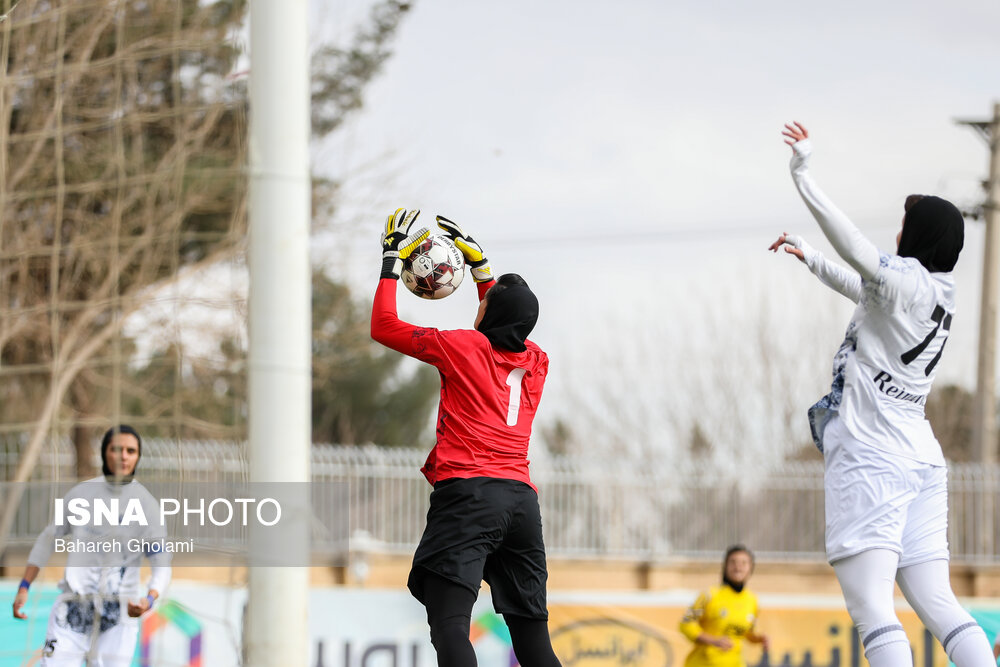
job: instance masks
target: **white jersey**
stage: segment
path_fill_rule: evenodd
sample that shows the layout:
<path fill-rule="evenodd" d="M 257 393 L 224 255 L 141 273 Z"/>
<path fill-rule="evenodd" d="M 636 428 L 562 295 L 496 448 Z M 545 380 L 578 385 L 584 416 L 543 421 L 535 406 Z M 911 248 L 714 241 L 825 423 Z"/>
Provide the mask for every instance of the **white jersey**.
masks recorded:
<path fill-rule="evenodd" d="M 839 210 L 830 203 L 808 175 L 807 164 L 810 148 L 807 140 L 796 143 L 792 169 L 797 188 L 823 229 L 849 230 L 838 239 L 842 248 L 858 248 L 854 261 L 867 268 L 868 279 L 831 263 L 812 249 L 805 255 L 807 265 L 822 281 L 858 303 L 842 344 L 834 358 L 832 391 L 808 411 L 814 439 L 821 452 L 824 428 L 832 416 L 838 415 L 853 438 L 880 450 L 932 465 L 945 465 L 943 454 L 923 411 L 948 334 L 955 308 L 955 289 L 952 273 L 930 273 L 915 259 L 879 252 L 867 242 Z"/>
<path fill-rule="evenodd" d="M 112 622 L 116 617 L 107 618 L 105 614 L 107 607 L 100 608 L 100 616 L 71 593 L 63 593 L 54 601 L 46 632 L 46 640 L 42 649 L 39 667 L 100 667 L 130 667 L 133 663 L 139 628 L 138 619 L 122 615 L 119 623 Z M 94 632 L 94 622 L 99 623 L 98 632 Z"/>
<path fill-rule="evenodd" d="M 145 554 L 141 551 L 131 551 L 128 546 L 130 540 L 154 541 L 167 535 L 159 524 L 159 504 L 143 485 L 134 480 L 124 484 L 111 483 L 101 476 L 75 485 L 63 498 L 65 508 L 71 499 L 80 498 L 88 501 L 88 506 L 94 508 L 96 499 L 106 502 L 117 498 L 119 509 L 124 512 L 130 500 L 138 500 L 149 525 L 94 526 L 92 521 L 82 526 L 75 526 L 65 519 L 62 525 L 51 524 L 39 535 L 28 557 L 28 564 L 43 568 L 53 553 L 61 546 L 68 547 L 58 550 L 67 552 L 67 565 L 59 587 L 63 592 L 77 595 L 136 600 L 146 596 L 147 590 L 140 588 L 140 569 L 142 557 L 146 554 L 153 567 L 149 588 L 162 593 L 170 580 L 169 553 Z M 109 553 L 94 554 L 68 550 L 78 544 L 99 542 L 111 540 L 121 548 Z"/>

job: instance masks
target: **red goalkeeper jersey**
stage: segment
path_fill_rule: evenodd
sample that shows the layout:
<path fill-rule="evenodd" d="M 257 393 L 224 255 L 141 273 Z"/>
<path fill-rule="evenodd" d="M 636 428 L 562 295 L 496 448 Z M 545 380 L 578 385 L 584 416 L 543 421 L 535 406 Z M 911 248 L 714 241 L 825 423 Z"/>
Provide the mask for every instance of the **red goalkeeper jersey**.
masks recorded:
<path fill-rule="evenodd" d="M 488 477 L 518 480 L 531 485 L 527 457 L 532 422 L 540 400 L 548 366 L 548 356 L 532 341 L 525 341 L 526 351 L 514 352 L 493 347 L 485 335 L 475 330 L 443 330 L 416 327 L 399 319 L 396 312 L 396 280 L 382 278 L 376 291 L 371 322 L 372 338 L 386 346 L 435 366 L 442 377 L 435 445 L 421 470 L 431 484 L 450 478 Z M 478 283 L 480 298 L 493 283 Z"/>

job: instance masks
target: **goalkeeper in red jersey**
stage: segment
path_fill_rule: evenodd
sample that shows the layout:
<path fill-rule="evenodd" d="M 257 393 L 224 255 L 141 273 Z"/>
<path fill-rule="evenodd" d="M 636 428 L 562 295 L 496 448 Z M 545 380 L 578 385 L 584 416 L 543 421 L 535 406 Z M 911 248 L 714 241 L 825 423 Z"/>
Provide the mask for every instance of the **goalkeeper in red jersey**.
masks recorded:
<path fill-rule="evenodd" d="M 421 471 L 433 487 L 425 530 L 416 551 L 408 582 L 409 591 L 425 606 L 439 666 L 469 667 L 478 664 L 470 638 L 471 614 L 482 580 L 489 582 L 495 610 L 502 615 L 510 631 L 513 650 L 522 667 L 547 667 L 560 665 L 552 649 L 547 624 L 546 587 L 547 573 L 537 492 L 529 477 L 527 454 L 532 422 L 540 399 L 548 367 L 548 356 L 527 337 L 537 322 L 538 301 L 524 280 L 516 274 L 504 274 L 495 281 L 481 247 L 455 223 L 438 215 L 437 223 L 463 253 L 479 292 L 480 302 L 473 329 L 451 330 L 418 327 L 398 319 L 396 308 L 396 285 L 403 261 L 429 234 L 429 230 L 408 231 L 420 211 L 399 209 L 388 218 L 382 243 L 383 264 L 372 312 L 371 335 L 376 342 L 437 367 L 442 379 L 435 443 Z"/>

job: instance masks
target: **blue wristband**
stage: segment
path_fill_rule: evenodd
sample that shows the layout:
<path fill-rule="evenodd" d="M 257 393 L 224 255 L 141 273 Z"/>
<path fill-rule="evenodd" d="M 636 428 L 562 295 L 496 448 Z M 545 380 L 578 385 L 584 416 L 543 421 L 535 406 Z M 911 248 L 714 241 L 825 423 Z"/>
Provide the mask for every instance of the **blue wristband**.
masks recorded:
<path fill-rule="evenodd" d="M 22 579 L 19 586 L 19 589 L 23 589 L 27 590 L 30 588 L 31 582 L 30 582 L 26 579 Z"/>
<path fill-rule="evenodd" d="M 152 594 L 148 594 L 146 598 L 149 604 L 149 608 L 151 609 L 153 607 L 155 599 L 153 595 Z"/>

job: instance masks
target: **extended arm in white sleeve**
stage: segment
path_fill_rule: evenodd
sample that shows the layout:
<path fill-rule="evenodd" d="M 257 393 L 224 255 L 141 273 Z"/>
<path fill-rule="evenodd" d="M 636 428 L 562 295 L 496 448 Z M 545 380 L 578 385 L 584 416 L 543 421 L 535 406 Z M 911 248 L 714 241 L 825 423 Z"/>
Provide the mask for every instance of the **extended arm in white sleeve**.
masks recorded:
<path fill-rule="evenodd" d="M 57 537 L 57 526 L 54 524 L 49 524 L 38 536 L 28 556 L 27 564 L 36 566 L 43 569 L 54 552 L 55 548 L 55 538 Z M 60 535 L 65 535 L 65 529 L 58 531 Z"/>
<path fill-rule="evenodd" d="M 155 590 L 159 595 L 163 595 L 172 577 L 171 563 L 172 559 L 172 554 L 164 549 L 149 551 L 145 554 L 150 563 L 151 571 L 151 576 L 148 587 L 151 590 Z M 161 540 L 165 541 L 167 537 L 166 525 L 153 523 L 149 528 L 148 536 L 151 542 L 162 544 Z M 151 505 L 150 512 L 159 512 L 159 503 L 146 490 L 147 496 L 146 501 Z"/>
<path fill-rule="evenodd" d="M 808 161 L 812 148 L 810 139 L 802 139 L 794 144 L 791 165 L 793 180 L 803 200 L 819 224 L 822 230 L 839 255 L 866 280 L 872 279 L 879 268 L 879 250 L 857 228 L 844 213 L 836 207 L 815 183 L 808 171 Z"/>
<path fill-rule="evenodd" d="M 804 262 L 809 269 L 822 283 L 846 297 L 855 303 L 859 302 L 862 292 L 862 281 L 859 274 L 831 261 L 800 237 L 795 235 L 785 235 L 785 242 L 802 251 Z"/>

